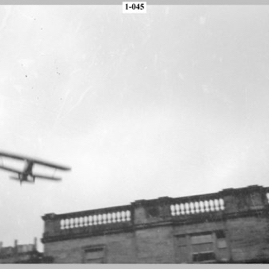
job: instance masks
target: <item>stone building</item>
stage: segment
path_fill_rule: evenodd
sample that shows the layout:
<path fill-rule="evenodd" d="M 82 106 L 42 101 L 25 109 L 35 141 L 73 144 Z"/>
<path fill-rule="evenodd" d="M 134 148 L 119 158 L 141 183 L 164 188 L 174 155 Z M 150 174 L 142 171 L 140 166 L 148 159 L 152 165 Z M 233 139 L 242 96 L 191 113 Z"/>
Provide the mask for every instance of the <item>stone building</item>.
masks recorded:
<path fill-rule="evenodd" d="M 0 262 L 1 264 L 12 263 L 12 264 L 17 263 L 42 263 L 43 261 L 43 255 L 37 249 L 37 241 L 35 237 L 34 244 L 18 244 L 18 240 L 15 240 L 14 245 L 13 247 L 9 246 L 10 247 L 3 247 L 2 242 L 0 242 Z"/>
<path fill-rule="evenodd" d="M 44 244 L 44 255 L 53 257 L 54 263 L 201 263 L 269 263 L 269 206 L 268 201 L 269 188 L 255 185 L 244 188 L 232 189 L 226 189 L 216 193 L 176 198 L 164 197 L 152 200 L 141 200 L 133 202 L 129 205 L 92 210 L 62 214 L 47 214 L 42 217 L 44 221 L 44 232 L 42 240 Z"/>

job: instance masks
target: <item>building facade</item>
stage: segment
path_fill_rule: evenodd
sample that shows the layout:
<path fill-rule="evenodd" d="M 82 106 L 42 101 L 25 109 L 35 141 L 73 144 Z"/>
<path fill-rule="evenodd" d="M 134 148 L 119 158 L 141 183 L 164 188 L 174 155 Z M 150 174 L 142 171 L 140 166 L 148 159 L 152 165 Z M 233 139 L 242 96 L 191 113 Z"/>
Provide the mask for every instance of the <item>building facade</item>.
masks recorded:
<path fill-rule="evenodd" d="M 176 198 L 164 197 L 152 200 L 140 200 L 125 206 L 114 207 L 62 214 L 47 214 L 42 217 L 44 221 L 44 232 L 42 240 L 44 247 L 44 255 L 51 257 L 55 263 L 158 263 L 269 263 L 269 257 L 269 188 L 255 185 L 244 188 L 228 189 L 215 193 Z"/>
<path fill-rule="evenodd" d="M 15 239 L 14 246 L 4 247 L 3 246 L 2 242 L 0 242 L 0 264 L 5 264 L 26 263 L 43 263 L 43 261 L 48 262 L 52 261 L 52 259 L 43 259 L 43 254 L 38 251 L 37 248 L 37 240 L 35 237 L 34 242 L 34 244 L 18 244 L 18 243 L 17 239 L 16 241 Z"/>

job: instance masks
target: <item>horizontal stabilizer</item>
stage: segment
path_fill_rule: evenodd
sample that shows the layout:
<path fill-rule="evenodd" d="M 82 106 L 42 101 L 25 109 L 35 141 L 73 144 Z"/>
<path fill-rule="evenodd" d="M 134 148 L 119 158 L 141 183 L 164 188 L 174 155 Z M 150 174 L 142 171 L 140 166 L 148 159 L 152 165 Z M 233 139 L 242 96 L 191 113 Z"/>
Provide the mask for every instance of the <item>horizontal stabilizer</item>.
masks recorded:
<path fill-rule="evenodd" d="M 20 179 L 16 177 L 11 176 L 10 179 L 16 180 L 20 181 Z M 33 183 L 35 182 L 31 181 L 27 180 L 27 181 L 23 180 L 22 182 Z"/>

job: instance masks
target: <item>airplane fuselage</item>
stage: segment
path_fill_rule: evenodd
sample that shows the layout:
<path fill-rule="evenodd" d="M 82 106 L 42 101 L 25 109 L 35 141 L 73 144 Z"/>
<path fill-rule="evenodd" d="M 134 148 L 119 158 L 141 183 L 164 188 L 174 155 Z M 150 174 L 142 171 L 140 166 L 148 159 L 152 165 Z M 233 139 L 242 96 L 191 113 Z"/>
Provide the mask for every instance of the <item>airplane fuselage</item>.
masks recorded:
<path fill-rule="evenodd" d="M 33 173 L 33 167 L 34 163 L 30 161 L 26 160 L 25 169 L 24 167 L 23 174 L 27 174 L 32 175 Z"/>
<path fill-rule="evenodd" d="M 33 180 L 34 182 L 33 169 L 34 163 L 30 161 L 26 160 L 26 163 L 24 169 L 21 173 L 18 174 L 18 177 L 21 182 L 24 181 L 29 181 L 29 177 L 31 177 Z"/>

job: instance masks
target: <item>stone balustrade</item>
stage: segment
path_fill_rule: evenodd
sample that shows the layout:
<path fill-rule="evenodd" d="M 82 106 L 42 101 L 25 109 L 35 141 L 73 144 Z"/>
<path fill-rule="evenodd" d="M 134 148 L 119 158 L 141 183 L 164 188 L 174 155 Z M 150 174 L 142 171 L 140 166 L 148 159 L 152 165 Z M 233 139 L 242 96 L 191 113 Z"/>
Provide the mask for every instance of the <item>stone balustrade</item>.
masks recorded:
<path fill-rule="evenodd" d="M 104 225 L 131 221 L 131 209 L 127 206 L 125 207 L 116 207 L 97 210 L 93 210 L 75 213 L 58 215 L 60 219 L 60 229 L 63 230 L 76 228 L 81 227 Z"/>
<path fill-rule="evenodd" d="M 222 211 L 225 209 L 224 202 L 223 198 L 217 193 L 218 194 L 210 194 L 194 196 L 180 198 L 174 199 L 171 205 L 170 204 L 171 214 L 172 216 L 176 216 L 194 214 L 198 214 L 210 212 Z"/>
<path fill-rule="evenodd" d="M 177 223 L 189 221 L 204 221 L 203 216 L 208 220 L 218 219 L 224 217 L 232 217 L 239 214 L 259 214 L 269 209 L 269 189 L 255 185 L 244 188 L 232 189 L 226 189 L 217 193 L 175 198 L 166 197 L 150 200 L 141 200 L 133 202 L 129 205 L 91 210 L 62 214 L 47 214 L 42 217 L 45 222 L 45 226 L 43 242 L 66 239 L 75 237 L 101 234 L 114 233 L 144 228 L 148 225 L 168 225 L 174 222 Z"/>

